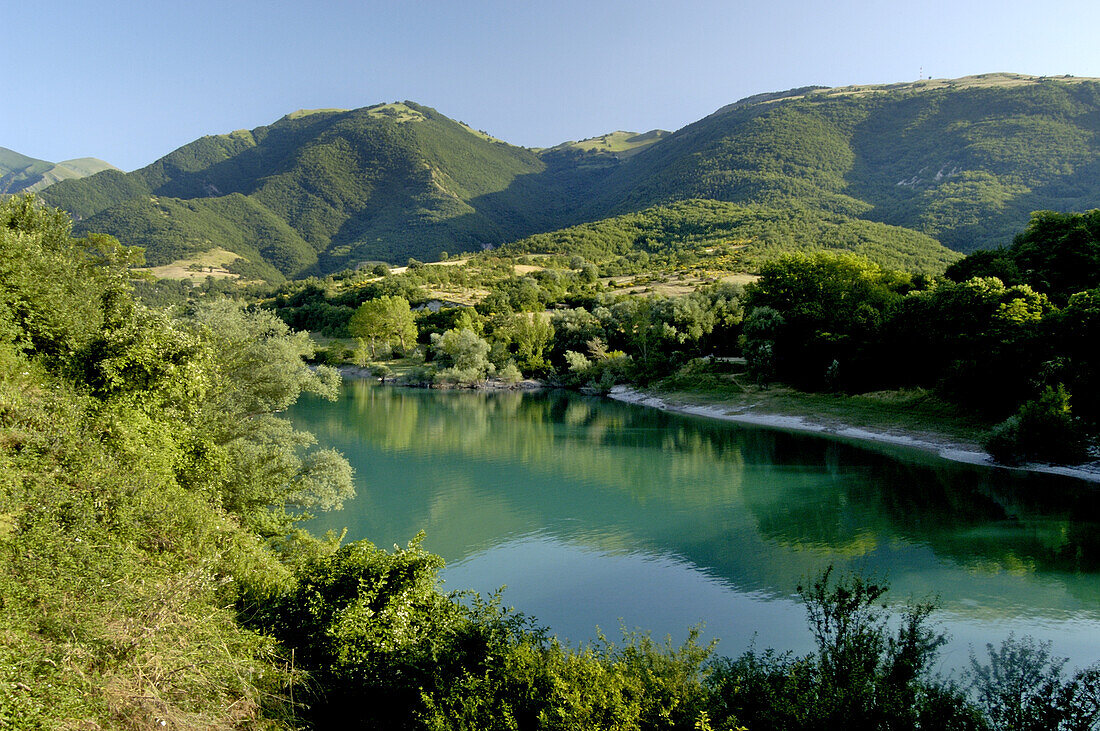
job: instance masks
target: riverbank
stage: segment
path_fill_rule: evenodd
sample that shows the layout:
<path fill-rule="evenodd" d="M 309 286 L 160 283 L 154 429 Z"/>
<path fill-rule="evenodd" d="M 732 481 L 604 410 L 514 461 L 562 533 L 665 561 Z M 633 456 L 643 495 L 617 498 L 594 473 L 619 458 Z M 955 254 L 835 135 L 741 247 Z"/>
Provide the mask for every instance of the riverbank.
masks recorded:
<path fill-rule="evenodd" d="M 628 386 L 615 386 L 608 395 L 612 399 L 667 411 L 759 426 L 795 431 L 816 433 L 850 439 L 903 446 L 933 452 L 943 458 L 958 462 L 1008 469 L 1060 475 L 1100 483 L 1100 461 L 1073 466 L 1031 463 L 1020 466 L 1007 466 L 996 463 L 980 446 L 976 440 L 925 429 L 911 430 L 891 424 L 889 428 L 878 426 L 856 426 L 831 416 L 809 411 L 805 413 L 770 413 L 760 409 L 758 404 L 747 398 L 737 402 L 692 403 L 686 394 L 669 395 L 648 393 Z"/>

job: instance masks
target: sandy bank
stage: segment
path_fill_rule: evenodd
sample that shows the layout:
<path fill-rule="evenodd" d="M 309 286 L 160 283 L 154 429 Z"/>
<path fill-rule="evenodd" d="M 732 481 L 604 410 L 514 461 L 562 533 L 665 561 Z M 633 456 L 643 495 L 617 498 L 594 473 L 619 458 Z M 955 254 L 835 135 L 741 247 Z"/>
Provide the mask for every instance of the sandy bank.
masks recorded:
<path fill-rule="evenodd" d="M 944 438 L 910 434 L 900 430 L 885 432 L 854 427 L 847 425 L 814 421 L 812 417 L 761 413 L 750 407 L 687 404 L 673 402 L 624 386 L 615 386 L 609 394 L 611 399 L 668 411 L 748 424 L 795 431 L 818 433 L 852 439 L 892 444 L 930 451 L 945 459 L 971 464 L 1068 476 L 1100 483 L 1100 461 L 1074 466 L 1042 464 L 1029 464 L 1017 467 L 1008 467 L 995 463 L 989 455 L 972 445 L 952 441 Z"/>

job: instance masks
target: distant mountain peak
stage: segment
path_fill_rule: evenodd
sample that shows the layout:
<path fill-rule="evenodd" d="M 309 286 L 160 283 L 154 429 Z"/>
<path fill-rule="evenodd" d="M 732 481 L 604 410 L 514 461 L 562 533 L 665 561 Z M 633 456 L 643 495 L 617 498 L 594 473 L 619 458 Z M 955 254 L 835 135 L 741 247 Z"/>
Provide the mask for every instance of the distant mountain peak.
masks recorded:
<path fill-rule="evenodd" d="M 97 158 L 85 157 L 55 163 L 30 157 L 4 147 L 0 147 L 0 194 L 11 194 L 23 192 L 38 192 L 59 181 L 86 177 L 105 170 L 119 170 L 114 166 Z"/>

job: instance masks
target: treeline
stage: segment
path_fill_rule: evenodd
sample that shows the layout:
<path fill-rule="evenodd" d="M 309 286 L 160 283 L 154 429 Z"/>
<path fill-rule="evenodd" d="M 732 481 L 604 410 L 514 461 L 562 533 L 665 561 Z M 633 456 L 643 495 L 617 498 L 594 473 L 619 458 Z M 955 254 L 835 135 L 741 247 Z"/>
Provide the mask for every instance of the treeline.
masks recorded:
<path fill-rule="evenodd" d="M 648 380 L 669 374 L 691 359 L 713 352 L 734 353 L 737 348 L 737 326 L 741 318 L 740 287 L 716 281 L 689 295 L 640 297 L 621 294 L 600 280 L 601 268 L 579 256 L 543 257 L 543 266 L 529 266 L 532 271 L 517 275 L 510 260 L 488 255 L 461 267 L 429 266 L 416 262 L 400 275 L 387 274 L 384 266 L 362 281 L 363 274 L 283 285 L 265 302 L 289 325 L 334 337 L 355 339 L 359 347 L 351 348 L 335 342 L 320 355 L 325 362 L 369 365 L 397 354 L 421 365 L 405 378 L 418 383 L 440 381 L 467 385 L 506 371 L 522 376 L 553 379 L 566 385 L 608 388 L 615 383 L 630 380 Z M 472 307 L 441 303 L 427 294 L 438 288 L 481 289 L 485 295 Z M 405 338 L 389 337 L 386 332 L 404 332 L 404 326 L 415 330 Z M 372 315 L 384 302 L 392 317 Z"/>
<path fill-rule="evenodd" d="M 1083 462 L 1100 419 L 1100 404 L 1094 384 L 1098 366 L 1094 345 L 1100 287 L 1100 212 L 1081 214 L 1036 213 L 1011 247 L 976 253 L 950 266 L 942 277 L 887 268 L 851 253 L 819 250 L 780 256 L 759 265 L 759 278 L 744 288 L 712 279 L 689 294 L 665 295 L 644 289 L 645 275 L 633 278 L 634 291 L 622 292 L 607 277 L 628 262 L 643 267 L 652 261 L 644 251 L 623 255 L 617 245 L 589 250 L 597 263 L 553 243 L 522 268 L 496 253 L 479 256 L 463 266 L 427 266 L 415 261 L 403 274 L 391 275 L 383 265 L 376 271 L 282 286 L 268 303 L 289 325 L 358 341 L 358 348 L 333 343 L 323 355 L 330 361 L 371 365 L 394 354 L 411 357 L 415 367 L 403 374 L 406 382 L 472 384 L 496 374 L 513 381 L 528 375 L 563 385 L 605 391 L 615 384 L 664 382 L 674 388 L 732 383 L 720 360 L 743 355 L 751 378 L 762 384 L 778 381 L 806 390 L 855 393 L 902 388 L 926 388 L 995 427 L 986 445 L 1000 461 Z M 392 305 L 401 299 L 410 335 L 399 339 L 385 336 L 386 323 L 367 326 L 363 315 L 382 298 Z M 473 306 L 432 301 L 429 292 L 449 289 L 483 292 Z M 389 366 L 378 365 L 380 376 L 390 376 Z"/>
<path fill-rule="evenodd" d="M 987 445 L 998 459 L 1012 463 L 1031 460 L 1074 462 L 1087 458 L 1088 435 L 1096 433 L 1100 410 L 1095 383 L 1099 362 L 1094 345 L 1100 314 L 1100 211 L 1084 214 L 1037 213 L 1010 248 L 974 254 L 948 269 L 946 279 L 920 283 L 903 273 L 889 271 L 852 257 L 787 257 L 764 266 L 759 280 L 747 288 L 743 343 L 750 367 L 759 379 L 779 379 L 810 390 L 864 391 L 903 386 L 933 387 L 950 400 L 994 420 L 1005 419 L 991 434 Z"/>

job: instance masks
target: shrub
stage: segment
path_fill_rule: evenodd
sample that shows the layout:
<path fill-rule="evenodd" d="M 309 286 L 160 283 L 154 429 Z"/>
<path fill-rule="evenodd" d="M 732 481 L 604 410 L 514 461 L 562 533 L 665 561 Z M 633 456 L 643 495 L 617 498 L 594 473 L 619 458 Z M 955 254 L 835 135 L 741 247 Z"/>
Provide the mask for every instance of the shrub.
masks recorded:
<path fill-rule="evenodd" d="M 503 368 L 501 368 L 497 375 L 501 381 L 510 386 L 514 385 L 523 379 L 523 375 L 513 361 L 509 361 Z"/>
<path fill-rule="evenodd" d="M 879 603 L 887 585 L 856 576 L 833 581 L 831 568 L 809 586 L 800 588 L 817 648 L 816 654 L 798 657 L 787 654 L 749 652 L 734 660 L 724 659 L 716 662 L 708 681 L 711 692 L 709 715 L 720 729 L 733 718 L 751 728 L 816 729 L 894 729 L 932 728 L 976 729 L 984 727 L 977 714 L 958 690 L 933 678 L 930 671 L 945 637 L 930 627 L 931 603 L 912 604 L 903 612 L 895 632 L 891 632 L 884 605 Z"/>
<path fill-rule="evenodd" d="M 1029 401 L 1022 405 L 1017 413 L 996 426 L 986 438 L 984 446 L 995 460 L 1007 464 L 1019 464 L 1031 461 L 1042 461 L 1056 463 L 1076 463 L 1088 458 L 1084 429 L 1072 415 L 1069 404 L 1070 395 L 1060 383 L 1057 387 L 1047 387 L 1039 399 Z"/>

